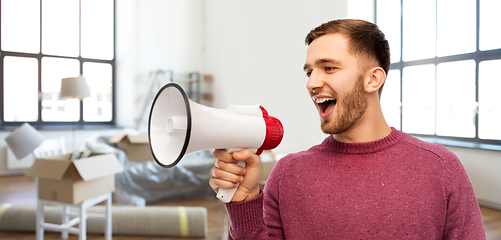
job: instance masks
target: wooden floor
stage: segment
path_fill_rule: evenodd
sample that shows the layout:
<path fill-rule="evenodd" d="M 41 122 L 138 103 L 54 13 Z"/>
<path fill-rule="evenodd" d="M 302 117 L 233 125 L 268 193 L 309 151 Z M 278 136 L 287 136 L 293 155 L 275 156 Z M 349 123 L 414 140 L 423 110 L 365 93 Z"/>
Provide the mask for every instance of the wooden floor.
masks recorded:
<path fill-rule="evenodd" d="M 227 235 L 229 222 L 226 211 L 222 202 L 215 197 L 212 199 L 198 199 L 164 202 L 152 204 L 148 204 L 148 206 L 201 206 L 207 208 L 208 222 L 208 236 L 202 239 L 213 240 L 227 239 Z M 4 203 L 12 203 L 18 205 L 36 205 L 36 192 L 34 179 L 19 175 L 14 175 L 10 176 L 0 176 L 0 205 Z M 35 240 L 35 233 L 0 232 L 0 240 L 6 239 L 25 240 Z M 152 240 L 179 240 L 187 238 L 144 237 L 146 236 L 118 236 L 114 235 L 113 240 L 137 240 L 141 239 Z M 44 239 L 52 240 L 61 239 L 61 234 L 57 233 L 45 232 Z M 93 240 L 104 240 L 104 235 L 88 235 L 86 239 Z M 77 240 L 79 236 L 71 235 L 68 239 L 73 240 Z"/>
<path fill-rule="evenodd" d="M 177 201 L 157 203 L 154 206 L 202 206 L 207 208 L 208 214 L 208 225 L 209 231 L 206 239 L 214 240 L 227 239 L 228 224 L 228 220 L 224 206 L 220 201 L 215 198 L 213 199 L 201 199 Z M 20 205 L 32 205 L 36 204 L 35 187 L 34 179 L 16 175 L 11 176 L 0 176 L 0 205 L 4 203 L 12 203 Z M 483 221 L 488 240 L 501 240 L 501 211 L 483 207 L 481 207 Z M 0 239 L 35 240 L 35 233 L 0 232 Z M 152 240 L 166 239 L 179 240 L 178 238 L 137 237 L 125 236 L 113 236 L 113 239 L 120 240 L 137 240 L 141 239 Z M 45 239 L 61 239 L 61 235 L 54 233 L 45 233 Z M 88 240 L 101 240 L 105 237 L 96 235 L 89 235 Z M 75 240 L 79 238 L 74 235 L 70 235 L 69 240 Z"/>

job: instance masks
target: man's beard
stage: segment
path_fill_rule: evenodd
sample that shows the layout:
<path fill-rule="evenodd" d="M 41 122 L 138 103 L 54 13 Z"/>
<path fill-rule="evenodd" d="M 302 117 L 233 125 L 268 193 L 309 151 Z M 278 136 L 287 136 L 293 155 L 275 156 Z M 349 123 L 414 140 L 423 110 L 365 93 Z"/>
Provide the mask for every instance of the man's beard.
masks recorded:
<path fill-rule="evenodd" d="M 324 133 L 329 134 L 340 134 L 348 130 L 362 117 L 366 110 L 368 106 L 367 102 L 367 98 L 364 87 L 363 76 L 360 76 L 351 92 L 346 93 L 343 100 L 337 102 L 337 117 L 332 120 L 322 120 L 321 124 L 321 128 Z"/>

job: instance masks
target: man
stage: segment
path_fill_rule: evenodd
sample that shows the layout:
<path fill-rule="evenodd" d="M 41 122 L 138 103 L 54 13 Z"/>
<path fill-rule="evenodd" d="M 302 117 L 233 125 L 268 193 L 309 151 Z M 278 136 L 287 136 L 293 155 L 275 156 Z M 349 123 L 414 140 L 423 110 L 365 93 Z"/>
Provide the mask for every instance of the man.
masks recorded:
<path fill-rule="evenodd" d="M 226 204 L 231 223 L 229 233 L 229 239 L 486 239 L 478 204 L 468 176 L 457 157 L 442 146 L 426 143 L 388 126 L 383 116 L 380 104 L 380 96 L 389 68 L 390 61 L 389 46 L 382 32 L 374 24 L 359 20 L 336 20 L 324 24 L 312 30 L 306 37 L 308 48 L 304 69 L 309 79 L 306 86 L 319 113 L 322 130 L 329 135 L 322 143 L 302 152 L 291 154 L 278 161 L 267 181 L 262 193 L 258 186 L 259 170 L 259 157 L 247 150 L 229 154 L 222 150 L 214 150 L 215 163 L 210 184 L 216 192 L 221 188 L 233 188 L 239 184 L 231 203 Z M 241 168 L 234 163 L 238 160 L 247 162 L 246 168 Z"/>

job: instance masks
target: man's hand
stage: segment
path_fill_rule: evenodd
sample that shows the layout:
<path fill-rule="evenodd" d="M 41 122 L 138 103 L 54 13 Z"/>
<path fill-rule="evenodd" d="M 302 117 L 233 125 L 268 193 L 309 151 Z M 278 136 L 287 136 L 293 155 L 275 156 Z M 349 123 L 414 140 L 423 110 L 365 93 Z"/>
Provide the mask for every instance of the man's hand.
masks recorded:
<path fill-rule="evenodd" d="M 233 189 L 239 184 L 237 189 L 231 201 L 232 202 L 239 202 L 249 200 L 256 197 L 260 194 L 259 183 L 259 167 L 260 159 L 256 154 L 246 149 L 233 153 L 229 153 L 222 149 L 218 149 L 213 152 L 215 159 L 214 166 L 211 170 L 211 176 L 209 183 L 216 193 L 219 191 L 219 188 L 226 189 Z M 246 168 L 241 167 L 236 164 L 237 161 L 246 161 Z"/>

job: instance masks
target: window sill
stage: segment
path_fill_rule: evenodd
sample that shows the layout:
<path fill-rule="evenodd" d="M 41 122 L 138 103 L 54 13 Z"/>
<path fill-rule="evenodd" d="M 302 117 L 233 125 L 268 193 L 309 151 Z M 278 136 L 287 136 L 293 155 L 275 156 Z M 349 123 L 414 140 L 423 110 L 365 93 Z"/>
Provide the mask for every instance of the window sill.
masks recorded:
<path fill-rule="evenodd" d="M 466 148 L 481 149 L 486 150 L 501 151 L 501 146 L 499 145 L 480 143 L 455 140 L 438 138 L 431 137 L 415 136 L 413 136 L 419 139 L 430 143 L 439 144 L 446 146 L 461 147 Z"/>
<path fill-rule="evenodd" d="M 32 126 L 36 129 L 40 131 L 60 131 L 81 130 L 106 130 L 123 129 L 123 127 L 118 126 L 110 124 L 97 124 L 75 125 L 70 125 L 64 124 L 66 125 L 58 125 Z M 0 126 L 0 131 L 12 131 L 19 127 L 20 126 Z"/>

